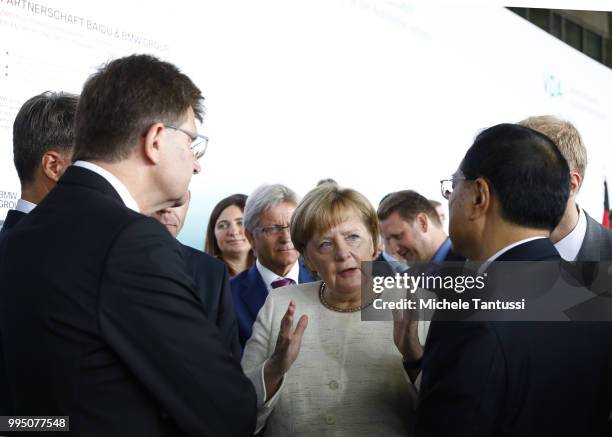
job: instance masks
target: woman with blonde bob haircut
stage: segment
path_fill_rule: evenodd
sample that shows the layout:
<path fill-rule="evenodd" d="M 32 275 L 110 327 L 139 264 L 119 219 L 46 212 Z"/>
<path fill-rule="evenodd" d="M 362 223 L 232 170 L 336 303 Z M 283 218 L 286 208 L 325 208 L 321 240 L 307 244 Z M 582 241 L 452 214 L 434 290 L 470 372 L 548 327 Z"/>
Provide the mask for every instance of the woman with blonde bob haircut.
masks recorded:
<path fill-rule="evenodd" d="M 373 260 L 379 235 L 377 213 L 366 198 L 357 191 L 332 184 L 324 184 L 309 192 L 295 210 L 291 223 L 291 237 L 295 246 L 302 254 L 308 266 L 322 280 L 272 290 L 259 313 L 243 355 L 242 366 L 254 385 L 258 396 L 258 413 L 257 432 L 267 424 L 265 437 L 310 435 L 361 436 L 379 435 L 392 436 L 408 436 L 415 403 L 415 392 L 408 380 L 401 359 L 409 360 L 414 353 L 413 338 L 398 331 L 406 325 L 390 322 L 362 322 L 360 312 L 372 303 L 362 302 L 361 283 L 364 276 L 361 263 Z"/>

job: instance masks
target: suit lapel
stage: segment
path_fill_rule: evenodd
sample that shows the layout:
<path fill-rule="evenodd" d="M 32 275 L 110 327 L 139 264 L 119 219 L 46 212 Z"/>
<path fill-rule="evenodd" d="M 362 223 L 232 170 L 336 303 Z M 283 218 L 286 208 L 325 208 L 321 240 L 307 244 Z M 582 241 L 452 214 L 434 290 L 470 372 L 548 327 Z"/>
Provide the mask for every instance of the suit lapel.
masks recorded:
<path fill-rule="evenodd" d="M 245 279 L 240 288 L 239 294 L 245 305 L 255 319 L 259 311 L 264 304 L 268 294 L 267 288 L 255 264 L 247 271 Z M 300 262 L 300 267 L 298 281 L 301 283 L 313 282 L 315 280 L 309 273 L 305 266 Z"/>
<path fill-rule="evenodd" d="M 255 264 L 248 270 L 246 277 L 246 281 L 244 282 L 240 291 L 240 296 L 255 320 L 259 311 L 265 302 L 268 294 L 267 288 Z"/>
<path fill-rule="evenodd" d="M 315 281 L 315 280 L 311 275 L 308 270 L 303 263 L 301 257 L 300 258 L 298 262 L 299 262 L 299 271 L 298 282 L 301 284 Z"/>
<path fill-rule="evenodd" d="M 584 260 L 591 261 L 596 261 L 600 260 L 599 248 L 602 237 L 601 232 L 601 227 L 583 210 L 586 217 L 587 227 L 584 239 L 576 259 L 578 261 Z"/>

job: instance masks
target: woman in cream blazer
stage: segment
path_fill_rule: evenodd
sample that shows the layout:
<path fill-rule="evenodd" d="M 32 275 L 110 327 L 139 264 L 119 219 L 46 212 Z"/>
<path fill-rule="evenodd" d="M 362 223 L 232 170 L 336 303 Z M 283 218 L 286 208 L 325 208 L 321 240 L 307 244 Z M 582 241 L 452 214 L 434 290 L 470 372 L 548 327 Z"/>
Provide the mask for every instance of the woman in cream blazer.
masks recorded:
<path fill-rule="evenodd" d="M 375 212 L 365 197 L 353 190 L 340 188 L 332 184 L 326 184 L 312 190 L 297 207 L 291 223 L 292 242 L 303 255 L 308 265 L 323 281 L 279 288 L 271 291 L 254 324 L 252 336 L 246 345 L 241 364 L 256 388 L 259 409 L 257 431 L 266 426 L 265 436 L 409 436 L 415 409 L 416 393 L 403 364 L 413 361 L 423 353 L 415 323 L 405 324 L 361 320 L 361 313 L 371 302 L 361 302 L 361 261 L 372 261 L 376 248 L 374 242 L 378 241 L 378 224 Z"/>

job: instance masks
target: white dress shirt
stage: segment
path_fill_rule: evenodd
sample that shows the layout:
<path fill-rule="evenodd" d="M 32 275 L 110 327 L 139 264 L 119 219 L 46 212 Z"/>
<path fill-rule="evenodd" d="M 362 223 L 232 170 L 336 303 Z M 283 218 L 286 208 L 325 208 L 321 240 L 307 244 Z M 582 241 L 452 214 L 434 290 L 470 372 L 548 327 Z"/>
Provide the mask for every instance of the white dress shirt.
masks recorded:
<path fill-rule="evenodd" d="M 587 229 L 587 224 L 586 215 L 580 207 L 579 210 L 579 216 L 577 224 L 571 232 L 555 244 L 555 247 L 565 261 L 575 261 L 585 238 Z"/>
<path fill-rule="evenodd" d="M 401 356 L 393 341 L 393 322 L 362 321 L 360 312 L 342 313 L 327 309 L 319 301 L 320 281 L 271 290 L 254 324 L 252 337 L 247 342 L 242 360 L 243 369 L 254 384 L 258 400 L 257 430 L 261 429 L 267 420 L 266 437 L 318 435 L 349 436 L 409 436 L 416 404 L 415 392 L 407 382 Z M 298 357 L 284 377 L 281 386 L 273 397 L 265 403 L 266 394 L 262 367 L 274 351 L 281 322 L 290 300 L 296 303 L 295 322 L 305 313 L 310 319 L 304 333 Z"/>
<path fill-rule="evenodd" d="M 273 272 L 264 266 L 260 262 L 258 258 L 256 261 L 256 266 L 269 292 L 273 289 L 271 285 L 274 281 L 285 278 L 293 280 L 297 285 L 299 282 L 299 272 L 300 270 L 299 263 L 297 260 L 291 269 L 286 276 L 282 277 Z"/>
<path fill-rule="evenodd" d="M 116 190 L 126 207 L 127 207 L 137 212 L 140 212 L 137 202 L 135 200 L 123 183 L 114 175 L 105 169 L 97 165 L 87 161 L 80 161 L 80 160 L 73 163 L 72 165 L 85 168 L 96 173 L 105 179 Z"/>
<path fill-rule="evenodd" d="M 19 198 L 16 205 L 15 210 L 22 212 L 26 214 L 29 214 L 37 205 L 33 203 L 26 200 Z"/>

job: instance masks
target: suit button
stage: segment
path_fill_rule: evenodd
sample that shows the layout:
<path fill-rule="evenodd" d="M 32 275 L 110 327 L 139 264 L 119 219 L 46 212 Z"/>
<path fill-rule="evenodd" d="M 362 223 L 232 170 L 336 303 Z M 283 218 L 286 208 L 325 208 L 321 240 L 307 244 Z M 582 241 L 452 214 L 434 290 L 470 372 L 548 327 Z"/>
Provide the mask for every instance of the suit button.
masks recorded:
<path fill-rule="evenodd" d="M 329 425 L 333 425 L 337 422 L 336 421 L 334 416 L 330 414 L 326 414 L 325 417 L 325 423 Z"/>
<path fill-rule="evenodd" d="M 337 390 L 339 387 L 339 385 L 337 381 L 333 380 L 331 380 L 328 385 L 331 390 Z"/>

